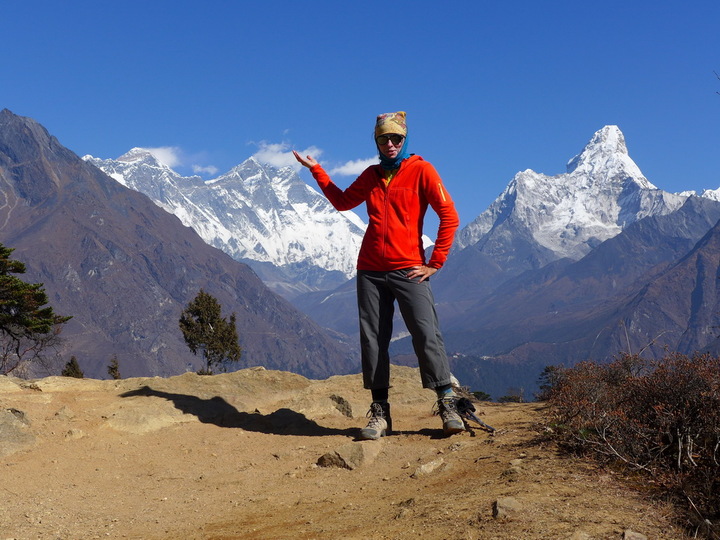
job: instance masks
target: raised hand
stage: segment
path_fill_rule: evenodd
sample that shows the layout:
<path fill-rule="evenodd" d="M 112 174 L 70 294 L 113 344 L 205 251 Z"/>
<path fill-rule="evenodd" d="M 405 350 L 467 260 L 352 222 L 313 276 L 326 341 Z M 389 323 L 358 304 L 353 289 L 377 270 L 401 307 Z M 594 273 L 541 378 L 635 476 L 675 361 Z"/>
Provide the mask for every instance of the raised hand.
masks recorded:
<path fill-rule="evenodd" d="M 293 150 L 293 154 L 299 163 L 308 168 L 311 168 L 319 163 L 309 155 L 303 158 L 297 151 Z"/>

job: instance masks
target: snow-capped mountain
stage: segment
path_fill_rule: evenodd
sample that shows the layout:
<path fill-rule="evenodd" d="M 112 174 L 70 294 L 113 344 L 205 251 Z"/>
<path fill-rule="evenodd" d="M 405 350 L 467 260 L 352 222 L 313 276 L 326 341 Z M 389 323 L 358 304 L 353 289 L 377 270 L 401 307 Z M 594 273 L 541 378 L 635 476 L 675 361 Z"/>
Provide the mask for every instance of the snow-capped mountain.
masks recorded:
<path fill-rule="evenodd" d="M 720 201 L 720 189 L 710 190 L 706 190 L 708 189 L 702 191 L 701 196 L 715 201 Z M 690 194 L 694 194 L 694 192 L 689 192 Z"/>
<path fill-rule="evenodd" d="M 194 228 L 207 243 L 250 265 L 272 289 L 288 297 L 310 290 L 331 288 L 354 276 L 357 254 L 366 224 L 353 212 L 337 212 L 323 195 L 303 182 L 291 167 L 277 169 L 251 158 L 215 179 L 205 181 L 199 177 L 183 177 L 156 159 L 147 149 L 135 148 L 116 160 L 95 158 L 89 155 L 84 158 L 124 185 L 147 195 L 160 206 L 174 214 L 187 226 Z"/>
<path fill-rule="evenodd" d="M 263 366 L 269 369 L 284 369 L 315 378 L 354 371 L 357 364 L 355 353 L 269 289 L 250 268 L 204 242 L 199 235 L 137 191 L 126 188 L 66 148 L 39 123 L 4 109 L 0 114 L 0 196 L 6 204 L 0 204 L 2 243 L 14 249 L 13 256 L 27 266 L 24 281 L 43 284 L 56 314 L 73 316 L 63 328 L 62 341 L 43 363 L 30 362 L 50 374 L 59 372 L 61 359 L 76 355 L 87 377 L 107 378 L 107 359 L 118 357 L 124 376 L 170 376 L 203 367 L 202 356 L 192 354 L 177 326 L 180 312 L 202 289 L 219 300 L 224 316 L 234 313 L 243 354 L 236 368 Z"/>
<path fill-rule="evenodd" d="M 529 239 L 548 252 L 549 259 L 567 257 L 577 260 L 602 242 L 617 235 L 629 224 L 650 215 L 663 215 L 680 208 L 689 194 L 673 194 L 660 190 L 648 181 L 629 155 L 623 134 L 617 126 L 606 126 L 596 132 L 583 151 L 568 162 L 566 174 L 548 176 L 528 169 L 517 173 L 504 191 L 487 210 L 458 233 L 456 247 L 461 249 L 481 242 L 492 250 L 493 243 L 523 228 Z"/>

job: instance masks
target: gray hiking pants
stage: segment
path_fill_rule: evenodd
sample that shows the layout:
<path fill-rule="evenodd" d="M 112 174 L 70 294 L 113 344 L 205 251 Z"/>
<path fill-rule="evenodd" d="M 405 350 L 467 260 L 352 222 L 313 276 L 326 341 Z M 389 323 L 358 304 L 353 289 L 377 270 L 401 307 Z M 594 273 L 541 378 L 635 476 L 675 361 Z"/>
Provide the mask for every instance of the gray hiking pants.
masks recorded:
<path fill-rule="evenodd" d="M 418 358 L 423 388 L 432 388 L 451 384 L 451 375 L 434 305 L 434 299 L 429 281 L 410 280 L 406 276 L 409 269 L 384 272 L 358 271 L 357 280 L 357 293 L 359 313 L 362 365 L 364 388 L 369 389 L 381 389 L 390 387 L 390 373 L 389 348 L 393 327 L 394 303 L 396 299 L 403 319 L 412 337 L 413 348 Z"/>

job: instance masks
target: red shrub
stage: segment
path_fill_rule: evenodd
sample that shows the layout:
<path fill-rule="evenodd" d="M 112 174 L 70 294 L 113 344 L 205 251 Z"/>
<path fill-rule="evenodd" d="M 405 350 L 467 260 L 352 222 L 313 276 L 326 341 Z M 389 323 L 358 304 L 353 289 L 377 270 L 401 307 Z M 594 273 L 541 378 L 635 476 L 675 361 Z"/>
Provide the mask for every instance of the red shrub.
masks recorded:
<path fill-rule="evenodd" d="M 570 369 L 563 369 L 548 394 L 563 441 L 575 451 L 593 453 L 605 462 L 622 463 L 629 467 L 646 473 L 669 493 L 682 496 L 702 519 L 720 518 L 720 358 L 698 353 L 691 358 L 678 354 L 671 354 L 659 361 L 650 364 L 634 355 L 625 355 L 607 366 L 585 361 Z"/>

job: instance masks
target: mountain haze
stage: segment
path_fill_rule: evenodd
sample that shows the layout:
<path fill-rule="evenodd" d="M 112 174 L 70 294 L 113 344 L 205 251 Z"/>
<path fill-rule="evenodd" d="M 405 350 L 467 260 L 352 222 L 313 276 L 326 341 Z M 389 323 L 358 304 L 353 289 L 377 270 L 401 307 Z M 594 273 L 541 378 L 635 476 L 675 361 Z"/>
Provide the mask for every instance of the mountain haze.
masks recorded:
<path fill-rule="evenodd" d="M 117 355 L 122 376 L 175 374 L 199 368 L 202 360 L 190 353 L 177 326 L 180 312 L 201 288 L 217 298 L 223 308 L 223 317 L 235 312 L 243 354 L 239 367 L 262 365 L 290 370 L 310 376 L 354 371 L 353 354 L 336 340 L 329 337 L 319 326 L 268 289 L 250 268 L 205 243 L 197 234 L 144 195 L 125 187 L 65 148 L 39 124 L 5 109 L 0 114 L 0 242 L 15 249 L 12 257 L 26 263 L 25 281 L 43 283 L 56 313 L 73 316 L 63 331 L 62 361 L 75 354 L 87 377 L 104 377 L 111 357 Z"/>

